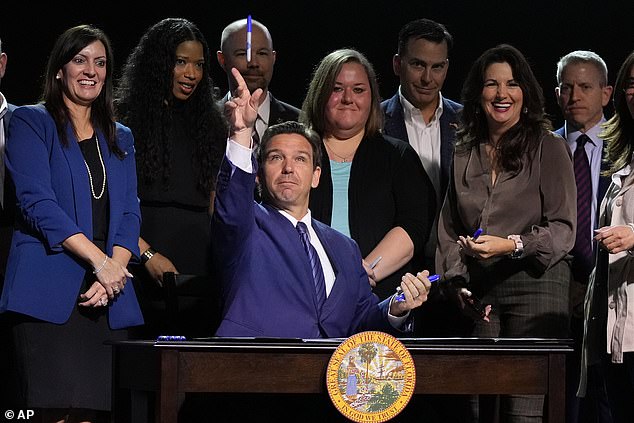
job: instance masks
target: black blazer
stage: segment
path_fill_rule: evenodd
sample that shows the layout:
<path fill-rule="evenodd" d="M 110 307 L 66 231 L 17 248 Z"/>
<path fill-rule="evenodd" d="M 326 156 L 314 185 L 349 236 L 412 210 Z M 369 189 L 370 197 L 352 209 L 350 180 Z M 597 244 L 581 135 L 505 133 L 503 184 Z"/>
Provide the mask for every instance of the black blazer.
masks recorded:
<path fill-rule="evenodd" d="M 270 114 L 269 119 L 268 126 L 289 121 L 297 121 L 301 110 L 296 107 L 284 102 L 277 100 L 269 91 L 268 95 L 270 96 Z"/>
<path fill-rule="evenodd" d="M 451 100 L 443 98 L 443 113 L 440 119 L 441 143 L 441 185 L 440 189 L 441 197 L 443 199 L 448 185 L 453 153 L 459 114 L 463 107 L 462 105 Z M 381 107 L 384 113 L 385 118 L 384 127 L 384 134 L 394 137 L 409 143 L 409 140 L 404 120 L 404 114 L 398 92 L 394 96 L 389 99 L 382 102 Z"/>

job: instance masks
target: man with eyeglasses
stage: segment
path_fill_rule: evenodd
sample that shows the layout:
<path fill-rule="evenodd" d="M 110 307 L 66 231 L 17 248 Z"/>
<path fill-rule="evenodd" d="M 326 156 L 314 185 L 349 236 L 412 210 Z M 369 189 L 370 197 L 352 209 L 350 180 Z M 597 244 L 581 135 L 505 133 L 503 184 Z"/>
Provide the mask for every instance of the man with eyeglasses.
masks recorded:
<path fill-rule="evenodd" d="M 603 377 L 598 366 L 589 371 L 590 377 L 588 392 L 585 398 L 581 399 L 575 396 L 580 374 L 580 354 L 583 335 L 583 302 L 590 272 L 593 268 L 596 249 L 593 230 L 597 228 L 599 207 L 610 181 L 609 177 L 601 176 L 601 172 L 607 169 L 607 164 L 603 162 L 604 141 L 599 137 L 602 130 L 601 126 L 606 120 L 604 116 L 604 108 L 609 103 L 613 88 L 608 83 L 608 73 L 606 64 L 600 56 L 590 51 L 578 50 L 566 54 L 557 63 L 557 85 L 555 93 L 565 121 L 564 125 L 555 132 L 565 138 L 575 157 L 575 173 L 577 181 L 578 207 L 577 219 L 578 231 L 575 246 L 571 252 L 573 256 L 573 280 L 570 285 L 571 324 L 570 328 L 575 350 L 567 359 L 566 413 L 568 422 L 611 422 L 605 392 Z M 582 181 L 580 160 L 583 160 L 587 183 Z M 584 206 L 581 197 L 583 192 L 588 192 L 588 200 Z M 584 247 L 588 254 L 583 253 Z"/>

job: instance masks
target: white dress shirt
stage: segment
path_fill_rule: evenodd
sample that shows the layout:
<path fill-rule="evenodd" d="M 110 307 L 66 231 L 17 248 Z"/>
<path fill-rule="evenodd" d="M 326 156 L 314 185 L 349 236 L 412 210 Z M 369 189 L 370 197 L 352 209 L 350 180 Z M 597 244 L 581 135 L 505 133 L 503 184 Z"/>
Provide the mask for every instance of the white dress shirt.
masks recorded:
<path fill-rule="evenodd" d="M 404 113 L 404 120 L 408 136 L 409 142 L 417 153 L 429 178 L 433 185 L 436 195 L 436 216 L 438 216 L 444 200 L 444 193 L 440 193 L 441 187 L 441 138 L 440 119 L 443 113 L 443 97 L 439 92 L 439 103 L 431 122 L 425 122 L 422 113 L 403 96 L 399 86 L 399 94 L 400 100 Z M 425 256 L 432 259 L 435 257 L 437 242 L 437 228 L 438 218 L 435 218 L 430 233 L 429 239 L 425 246 Z"/>

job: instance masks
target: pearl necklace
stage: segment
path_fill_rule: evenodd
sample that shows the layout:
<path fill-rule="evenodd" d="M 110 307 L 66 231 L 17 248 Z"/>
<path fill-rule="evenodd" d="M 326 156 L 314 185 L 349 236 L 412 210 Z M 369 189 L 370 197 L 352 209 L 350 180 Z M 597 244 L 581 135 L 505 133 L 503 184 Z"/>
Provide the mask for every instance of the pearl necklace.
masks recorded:
<path fill-rule="evenodd" d="M 97 196 L 95 193 L 92 175 L 89 167 L 84 157 L 84 162 L 88 173 L 92 197 L 96 200 L 101 199 L 105 191 L 106 181 L 106 175 L 104 162 L 101 153 L 99 145 L 99 141 L 97 136 L 95 133 L 95 137 L 97 148 L 98 154 L 100 161 L 103 174 L 103 178 L 101 190 L 100 194 Z"/>

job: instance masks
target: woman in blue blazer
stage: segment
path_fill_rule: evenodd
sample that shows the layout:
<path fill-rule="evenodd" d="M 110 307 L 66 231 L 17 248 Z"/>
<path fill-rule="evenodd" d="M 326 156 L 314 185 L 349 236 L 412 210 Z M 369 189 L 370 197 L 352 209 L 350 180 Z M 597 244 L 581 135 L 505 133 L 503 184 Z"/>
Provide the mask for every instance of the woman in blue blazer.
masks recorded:
<path fill-rule="evenodd" d="M 12 320 L 17 364 L 21 385 L 20 393 L 27 407 L 37 409 L 44 421 L 106 421 L 110 408 L 111 374 L 111 352 L 104 340 L 126 338 L 125 327 L 142 324 L 143 320 L 132 284 L 125 286 L 130 275 L 125 268 L 132 256 L 138 257 L 139 217 L 133 140 L 130 130 L 114 121 L 112 102 L 113 55 L 107 36 L 99 29 L 85 25 L 68 29 L 58 38 L 48 61 L 41 104 L 16 108 L 11 121 L 6 149 L 6 164 L 15 184 L 19 211 L 8 262 L 5 283 L 0 301 L 0 312 L 9 312 Z"/>

